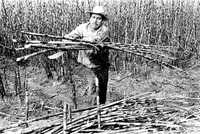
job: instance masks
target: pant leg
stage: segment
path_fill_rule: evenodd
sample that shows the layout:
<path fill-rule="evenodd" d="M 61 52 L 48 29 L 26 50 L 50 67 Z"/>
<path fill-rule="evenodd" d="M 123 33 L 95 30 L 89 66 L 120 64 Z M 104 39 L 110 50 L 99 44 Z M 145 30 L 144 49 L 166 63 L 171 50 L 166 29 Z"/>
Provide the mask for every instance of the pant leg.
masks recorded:
<path fill-rule="evenodd" d="M 96 76 L 98 80 L 98 86 L 99 90 L 98 88 L 98 93 L 97 93 L 99 96 L 100 104 L 105 104 L 106 100 L 107 89 L 108 79 L 108 73 L 109 69 L 106 67 L 104 68 L 99 68 L 93 69 L 94 73 Z"/>

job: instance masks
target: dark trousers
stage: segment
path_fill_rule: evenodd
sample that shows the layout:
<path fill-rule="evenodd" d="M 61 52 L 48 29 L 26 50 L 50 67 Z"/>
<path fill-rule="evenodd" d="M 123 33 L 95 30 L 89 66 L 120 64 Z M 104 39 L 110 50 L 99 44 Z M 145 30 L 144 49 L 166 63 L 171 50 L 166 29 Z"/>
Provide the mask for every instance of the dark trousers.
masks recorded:
<path fill-rule="evenodd" d="M 96 91 L 96 95 L 100 96 L 99 97 L 100 104 L 105 104 L 106 100 L 107 89 L 108 81 L 108 76 L 109 68 L 107 67 L 101 67 L 97 68 L 93 68 L 92 71 L 93 71 L 95 76 L 98 80 L 98 85 L 95 86 L 98 86 L 98 89 L 94 90 Z"/>

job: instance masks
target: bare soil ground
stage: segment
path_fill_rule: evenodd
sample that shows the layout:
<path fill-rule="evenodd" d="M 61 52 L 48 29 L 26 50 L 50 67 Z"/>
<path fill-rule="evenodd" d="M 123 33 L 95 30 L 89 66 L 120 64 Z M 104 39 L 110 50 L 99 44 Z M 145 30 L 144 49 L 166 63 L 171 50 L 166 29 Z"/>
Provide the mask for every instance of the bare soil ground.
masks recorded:
<path fill-rule="evenodd" d="M 183 102 L 180 102 L 180 106 L 186 104 L 190 106 L 199 107 L 200 101 L 200 66 L 196 66 L 193 68 L 187 70 L 187 74 L 176 70 L 172 70 L 167 68 L 160 70 L 155 68 L 148 72 L 142 73 L 141 71 L 140 75 L 136 75 L 131 72 L 121 72 L 120 74 L 115 72 L 110 72 L 109 76 L 109 80 L 107 98 L 107 103 L 119 100 L 125 97 L 136 94 L 151 91 L 160 91 L 156 98 L 156 99 L 160 99 L 173 100 L 177 98 L 182 98 Z M 43 70 L 30 71 L 33 69 L 28 68 L 29 71 L 27 80 L 30 93 L 29 101 L 30 107 L 30 119 L 44 115 L 61 111 L 63 107 L 62 102 L 65 101 L 72 104 L 71 97 L 71 89 L 70 85 L 56 80 L 57 79 L 48 80 Z M 6 98 L 5 102 L 1 101 L 0 104 L 0 112 L 8 114 L 6 115 L 0 113 L 0 128 L 6 127 L 10 125 L 24 120 L 25 116 L 25 106 L 21 106 L 19 103 L 19 99 L 15 96 L 11 96 Z M 84 108 L 90 106 L 89 101 L 90 96 L 87 95 L 87 83 L 86 76 L 87 72 L 83 68 L 78 75 L 73 76 L 76 84 L 77 96 L 78 108 Z M 36 127 L 53 122 L 50 120 L 44 120 L 39 122 L 33 123 L 28 127 L 30 128 Z M 22 129 L 12 129 L 13 130 L 5 133 L 20 133 Z M 197 133 L 195 129 L 190 131 L 196 133 Z M 197 98 L 195 99 L 189 99 L 191 98 Z M 191 124 L 195 124 L 192 121 Z M 200 133 L 199 129 L 198 132 Z"/>

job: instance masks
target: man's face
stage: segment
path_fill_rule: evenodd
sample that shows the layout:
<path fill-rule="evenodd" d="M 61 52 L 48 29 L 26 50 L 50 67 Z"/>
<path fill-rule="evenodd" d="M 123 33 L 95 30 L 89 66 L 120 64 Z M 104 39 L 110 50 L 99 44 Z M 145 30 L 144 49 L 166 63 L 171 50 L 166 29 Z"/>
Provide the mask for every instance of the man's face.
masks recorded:
<path fill-rule="evenodd" d="M 92 14 L 89 21 L 90 21 L 90 26 L 93 30 L 97 30 L 102 24 L 103 23 L 103 19 L 101 15 L 96 14 Z"/>

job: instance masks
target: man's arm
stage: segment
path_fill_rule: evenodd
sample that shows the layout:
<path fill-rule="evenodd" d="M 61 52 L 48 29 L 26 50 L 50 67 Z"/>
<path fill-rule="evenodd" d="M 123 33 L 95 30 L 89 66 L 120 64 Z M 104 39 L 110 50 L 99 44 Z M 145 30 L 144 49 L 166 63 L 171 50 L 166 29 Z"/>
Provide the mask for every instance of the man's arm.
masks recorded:
<path fill-rule="evenodd" d="M 77 39 L 82 38 L 81 29 L 81 25 L 76 28 L 71 32 L 65 35 L 64 37 L 68 38 Z M 69 41 L 67 40 L 62 40 L 65 41 Z"/>

